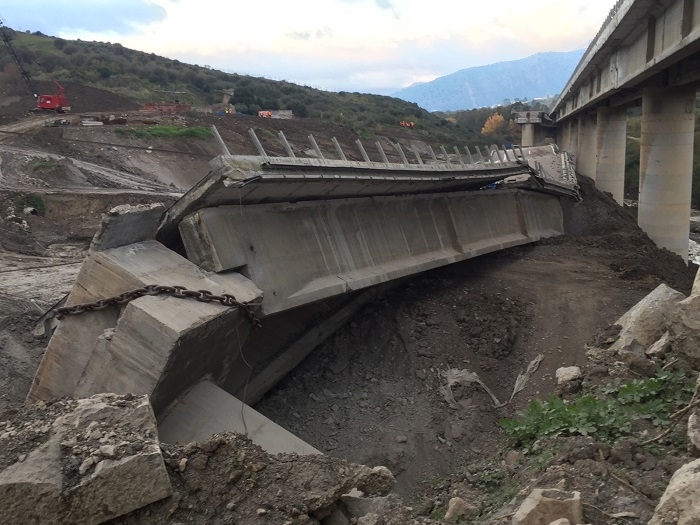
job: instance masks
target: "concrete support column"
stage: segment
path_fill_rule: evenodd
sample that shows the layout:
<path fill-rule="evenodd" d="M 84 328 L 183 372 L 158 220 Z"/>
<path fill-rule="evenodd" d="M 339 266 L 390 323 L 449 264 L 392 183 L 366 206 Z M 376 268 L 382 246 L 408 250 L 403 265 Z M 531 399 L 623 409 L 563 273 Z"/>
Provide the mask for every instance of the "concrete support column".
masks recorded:
<path fill-rule="evenodd" d="M 597 148 L 597 117 L 594 115 L 584 115 L 579 116 L 579 129 L 578 146 L 576 156 L 576 168 L 577 172 L 596 180 Z"/>
<path fill-rule="evenodd" d="M 521 135 L 521 146 L 526 147 L 531 147 L 535 145 L 535 125 L 532 123 L 522 124 Z"/>
<path fill-rule="evenodd" d="M 623 205 L 627 122 L 625 108 L 599 107 L 597 115 L 597 154 L 596 185 L 601 191 L 610 192 L 617 203 Z"/>
<path fill-rule="evenodd" d="M 564 150 L 574 156 L 578 155 L 577 154 L 578 132 L 578 120 L 569 119 L 565 125 L 565 135 Z"/>
<path fill-rule="evenodd" d="M 696 88 L 692 85 L 672 88 L 645 88 L 643 92 L 643 109 L 641 129 L 639 203 L 638 224 L 657 245 L 678 254 L 687 262 L 689 242 L 689 224 L 692 178 Z"/>

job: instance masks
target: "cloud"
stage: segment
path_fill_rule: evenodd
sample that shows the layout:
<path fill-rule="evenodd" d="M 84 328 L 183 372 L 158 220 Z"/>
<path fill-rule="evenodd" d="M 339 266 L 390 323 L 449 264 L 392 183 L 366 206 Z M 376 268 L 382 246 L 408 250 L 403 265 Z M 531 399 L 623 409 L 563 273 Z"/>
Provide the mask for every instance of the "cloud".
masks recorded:
<path fill-rule="evenodd" d="M 308 31 L 301 31 L 289 32 L 284 35 L 291 39 L 298 40 L 308 41 L 312 39 L 321 39 L 333 36 L 333 30 L 328 26 L 322 28 L 314 31 L 306 30 Z"/>
<path fill-rule="evenodd" d="M 46 34 L 57 36 L 81 31 L 92 32 L 110 32 L 123 35 L 135 33 L 138 28 L 165 19 L 167 15 L 167 11 L 152 0 L 55 0 L 43 2 L 27 10 L 27 2 L 20 0 L 4 0 L 2 10 L 8 26 L 18 30 L 40 31 Z"/>

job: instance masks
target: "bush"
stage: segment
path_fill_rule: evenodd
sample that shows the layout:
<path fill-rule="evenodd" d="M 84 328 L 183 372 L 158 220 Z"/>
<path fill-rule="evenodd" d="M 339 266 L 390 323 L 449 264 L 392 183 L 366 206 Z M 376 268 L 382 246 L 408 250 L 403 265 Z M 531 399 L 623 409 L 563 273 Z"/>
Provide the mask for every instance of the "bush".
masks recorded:
<path fill-rule="evenodd" d="M 551 396 L 547 401 L 532 400 L 527 410 L 514 419 L 502 419 L 500 423 L 507 433 L 516 439 L 517 443 L 528 450 L 536 440 L 557 436 L 594 435 L 600 440 L 613 443 L 618 438 L 632 434 L 632 421 L 643 419 L 656 426 L 667 423 L 669 415 L 678 408 L 690 400 L 694 387 L 694 382 L 683 375 L 659 370 L 655 378 L 633 380 L 627 383 L 611 385 L 568 403 L 555 396 Z"/>
<path fill-rule="evenodd" d="M 22 213 L 25 208 L 30 207 L 36 209 L 38 215 L 43 216 L 45 213 L 45 202 L 42 196 L 34 194 L 30 194 L 22 197 L 16 201 L 15 206 L 16 213 Z"/>

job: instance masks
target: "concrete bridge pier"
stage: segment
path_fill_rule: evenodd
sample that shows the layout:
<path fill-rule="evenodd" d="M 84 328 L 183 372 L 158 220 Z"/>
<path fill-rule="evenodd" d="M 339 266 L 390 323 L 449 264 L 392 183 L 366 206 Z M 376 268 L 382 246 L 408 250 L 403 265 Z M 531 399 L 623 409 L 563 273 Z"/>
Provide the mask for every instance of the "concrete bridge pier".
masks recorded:
<path fill-rule="evenodd" d="M 625 107 L 598 107 L 597 112 L 597 148 L 596 185 L 601 191 L 610 192 L 617 203 L 623 205 L 627 123 Z"/>
<path fill-rule="evenodd" d="M 522 125 L 521 136 L 521 146 L 526 147 L 531 147 L 535 146 L 535 123 L 527 123 Z"/>
<path fill-rule="evenodd" d="M 579 118 L 578 125 L 578 143 L 576 168 L 577 172 L 596 180 L 597 150 L 597 115 L 582 114 Z"/>
<path fill-rule="evenodd" d="M 694 135 L 696 87 L 692 84 L 687 86 L 644 88 L 641 133 L 639 204 L 638 224 L 657 245 L 678 254 L 687 262 L 688 257 Z"/>

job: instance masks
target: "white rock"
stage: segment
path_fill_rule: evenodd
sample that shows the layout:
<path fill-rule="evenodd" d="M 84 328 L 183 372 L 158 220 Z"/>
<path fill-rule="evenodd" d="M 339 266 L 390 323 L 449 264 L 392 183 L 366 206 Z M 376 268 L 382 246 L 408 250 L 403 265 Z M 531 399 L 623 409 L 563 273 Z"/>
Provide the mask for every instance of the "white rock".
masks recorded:
<path fill-rule="evenodd" d="M 687 433 L 689 441 L 695 448 L 696 450 L 700 450 L 700 412 L 696 409 L 690 416 L 688 420 L 687 429 Z"/>
<path fill-rule="evenodd" d="M 673 317 L 669 326 L 669 330 L 671 342 L 674 352 L 683 355 L 693 366 L 700 366 L 700 295 L 694 295 L 689 298 L 679 302 L 675 306 L 673 310 Z"/>
<path fill-rule="evenodd" d="M 697 525 L 700 514 L 700 460 L 696 460 L 681 467 L 673 476 L 666 490 L 662 496 L 648 525 Z"/>
<path fill-rule="evenodd" d="M 448 505 L 448 509 L 444 517 L 444 522 L 453 522 L 463 518 L 471 518 L 476 517 L 479 513 L 478 509 L 475 506 L 471 505 L 461 498 L 455 497 L 450 499 Z"/>
<path fill-rule="evenodd" d="M 562 519 L 559 519 L 550 523 L 549 525 L 572 525 L 570 521 L 569 520 L 565 518 L 560 518 Z"/>
<path fill-rule="evenodd" d="M 574 381 L 580 380 L 582 377 L 582 371 L 580 367 L 576 366 L 571 366 L 569 367 L 561 367 L 556 370 L 555 374 L 557 382 L 557 385 L 562 385 Z"/>
<path fill-rule="evenodd" d="M 661 284 L 615 322 L 622 327 L 618 340 L 609 348 L 612 353 L 621 350 L 629 350 L 638 345 L 634 343 L 635 339 L 642 347 L 647 348 L 659 339 L 666 330 L 671 316 L 672 306 L 686 298 L 683 294 L 672 289 L 665 284 Z"/>
<path fill-rule="evenodd" d="M 575 525 L 583 523 L 582 505 L 579 492 L 567 492 L 554 489 L 534 489 L 521 505 L 512 519 L 512 525 L 537 525 L 548 524 L 558 519 L 565 518 Z"/>
<path fill-rule="evenodd" d="M 666 331 L 661 338 L 652 344 L 645 352 L 648 357 L 652 357 L 662 358 L 670 351 L 671 347 L 671 337 L 669 331 Z"/>
<path fill-rule="evenodd" d="M 100 461 L 98 457 L 91 455 L 82 462 L 78 469 L 81 477 L 77 485 L 63 482 L 62 455 L 69 454 L 80 447 L 61 447 L 61 443 L 72 443 L 76 435 L 91 434 L 97 430 L 97 421 L 104 422 L 105 427 L 118 428 L 130 433 L 156 429 L 156 421 L 146 395 L 133 398 L 123 406 L 112 405 L 109 396 L 97 395 L 65 406 L 67 411 L 53 422 L 46 442 L 28 454 L 25 461 L 14 463 L 0 472 L 0 523 L 16 523 L 19 515 L 22 523 L 77 523 L 91 525 L 110 520 L 173 494 L 157 440 L 144 441 L 142 449 L 131 455 L 126 455 L 118 460 Z M 0 447 L 0 455 L 5 453 Z"/>

